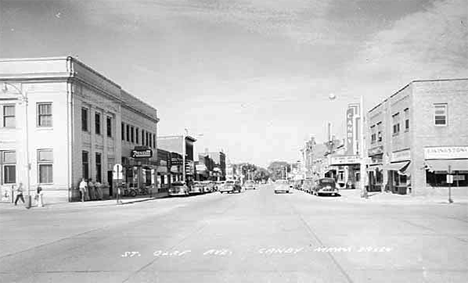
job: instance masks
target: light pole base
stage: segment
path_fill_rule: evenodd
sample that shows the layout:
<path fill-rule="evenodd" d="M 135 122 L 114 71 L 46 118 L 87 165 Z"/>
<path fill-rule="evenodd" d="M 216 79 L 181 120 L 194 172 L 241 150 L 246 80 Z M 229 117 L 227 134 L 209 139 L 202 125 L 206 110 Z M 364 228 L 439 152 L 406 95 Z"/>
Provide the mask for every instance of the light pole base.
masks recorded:
<path fill-rule="evenodd" d="M 25 197 L 25 201 L 24 206 L 27 208 L 25 209 L 30 209 L 32 205 L 32 199 L 30 195 L 26 195 Z"/>

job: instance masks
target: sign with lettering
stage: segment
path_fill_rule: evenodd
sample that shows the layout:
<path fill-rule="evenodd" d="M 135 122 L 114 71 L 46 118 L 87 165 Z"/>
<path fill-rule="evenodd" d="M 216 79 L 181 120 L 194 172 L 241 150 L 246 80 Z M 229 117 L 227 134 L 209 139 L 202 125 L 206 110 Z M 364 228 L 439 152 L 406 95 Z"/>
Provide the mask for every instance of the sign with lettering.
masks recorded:
<path fill-rule="evenodd" d="M 404 150 L 396 152 L 392 152 L 391 157 L 391 162 L 405 161 L 410 160 L 411 160 L 411 153 L 409 149 L 405 150 Z"/>
<path fill-rule="evenodd" d="M 424 150 L 425 155 L 425 159 L 468 159 L 468 146 L 456 146 L 454 147 L 426 147 Z"/>
<path fill-rule="evenodd" d="M 131 157 L 134 158 L 151 158 L 153 155 L 153 151 L 151 149 L 147 148 L 148 149 L 133 149 L 131 152 Z"/>
<path fill-rule="evenodd" d="M 346 154 L 349 155 L 353 155 L 354 153 L 354 142 L 355 138 L 354 129 L 354 120 L 355 112 L 353 108 L 349 107 L 347 110 L 346 115 Z"/>
<path fill-rule="evenodd" d="M 337 165 L 354 164 L 358 164 L 360 163 L 360 159 L 359 156 L 352 155 L 350 156 L 335 156 L 331 157 L 331 165 Z"/>
<path fill-rule="evenodd" d="M 371 156 L 378 155 L 383 153 L 383 146 L 377 146 L 379 147 L 375 147 L 368 150 L 368 155 Z"/>

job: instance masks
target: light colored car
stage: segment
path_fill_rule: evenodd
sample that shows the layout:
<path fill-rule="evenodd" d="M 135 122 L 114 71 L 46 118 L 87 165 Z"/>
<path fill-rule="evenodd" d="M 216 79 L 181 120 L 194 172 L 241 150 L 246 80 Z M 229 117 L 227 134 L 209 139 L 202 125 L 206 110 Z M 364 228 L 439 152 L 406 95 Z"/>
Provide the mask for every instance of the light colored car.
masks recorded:
<path fill-rule="evenodd" d="M 176 182 L 172 183 L 169 189 L 169 195 L 172 196 L 185 196 L 189 195 L 189 187 L 184 183 L 186 182 Z"/>
<path fill-rule="evenodd" d="M 244 185 L 244 189 L 247 190 L 254 190 L 256 189 L 255 185 L 256 184 L 252 181 L 249 180 L 245 182 Z"/>
<path fill-rule="evenodd" d="M 191 188 L 190 189 L 190 194 L 200 194 L 204 192 L 203 187 L 204 189 L 204 187 L 203 183 L 199 182 L 195 182 Z"/>
<path fill-rule="evenodd" d="M 206 193 L 210 193 L 214 191 L 214 183 L 211 181 L 202 181 L 201 183 L 203 186 L 203 192 Z"/>
<path fill-rule="evenodd" d="M 276 182 L 274 184 L 274 190 L 275 194 L 280 192 L 284 193 L 288 193 L 291 191 L 292 187 L 293 186 L 289 184 L 288 180 L 276 180 Z"/>

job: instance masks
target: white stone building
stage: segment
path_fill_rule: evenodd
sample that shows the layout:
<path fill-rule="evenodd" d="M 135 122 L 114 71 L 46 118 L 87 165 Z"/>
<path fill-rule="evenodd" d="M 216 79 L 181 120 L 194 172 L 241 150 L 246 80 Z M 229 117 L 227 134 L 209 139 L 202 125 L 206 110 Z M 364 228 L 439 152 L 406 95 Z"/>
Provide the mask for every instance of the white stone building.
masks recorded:
<path fill-rule="evenodd" d="M 4 191 L 13 185 L 17 185 L 22 182 L 26 190 L 26 194 L 34 192 L 39 184 L 43 189 L 46 201 L 51 202 L 70 201 L 81 178 L 90 178 L 111 185 L 113 165 L 123 161 L 130 164 L 131 150 L 138 145 L 154 150 L 153 158 L 143 160 L 143 164 L 156 164 L 157 132 L 158 117 L 156 109 L 143 102 L 125 91 L 118 85 L 74 58 L 70 57 L 54 58 L 12 59 L 0 59 L 0 83 L 2 87 L 0 94 L 0 185 Z M 137 171 L 142 175 L 141 167 Z M 113 194 L 112 189 L 106 193 Z"/>

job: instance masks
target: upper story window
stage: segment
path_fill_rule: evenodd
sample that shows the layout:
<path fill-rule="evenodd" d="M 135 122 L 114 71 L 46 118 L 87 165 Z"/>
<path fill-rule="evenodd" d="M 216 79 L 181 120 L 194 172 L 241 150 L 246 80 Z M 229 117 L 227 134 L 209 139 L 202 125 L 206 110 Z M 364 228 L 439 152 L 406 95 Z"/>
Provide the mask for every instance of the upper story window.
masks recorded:
<path fill-rule="evenodd" d="M 380 123 L 377 123 L 377 140 L 378 142 L 382 142 L 382 122 L 378 122 Z"/>
<path fill-rule="evenodd" d="M 121 140 L 124 141 L 125 139 L 125 124 L 123 123 L 121 123 Z"/>
<path fill-rule="evenodd" d="M 434 122 L 436 126 L 446 126 L 447 124 L 447 104 L 434 104 Z"/>
<path fill-rule="evenodd" d="M 374 125 L 372 126 L 371 127 L 371 144 L 375 143 L 377 139 L 376 128 L 376 126 Z"/>
<path fill-rule="evenodd" d="M 392 116 L 393 130 L 393 135 L 398 135 L 400 131 L 400 125 L 399 121 L 400 117 L 399 118 L 399 113 L 397 113 Z"/>
<path fill-rule="evenodd" d="M 13 128 L 16 126 L 15 117 L 15 105 L 4 105 L 3 108 L 3 127 L 12 128 Z"/>
<path fill-rule="evenodd" d="M 142 145 L 146 145 L 145 142 L 145 130 L 142 130 L 141 133 L 141 143 Z"/>
<path fill-rule="evenodd" d="M 112 137 L 112 118 L 111 116 L 107 116 L 106 119 L 106 123 L 107 135 L 108 137 Z"/>
<path fill-rule="evenodd" d="M 137 127 L 135 130 L 135 140 L 136 144 L 139 144 L 139 130 Z"/>
<path fill-rule="evenodd" d="M 95 132 L 97 135 L 101 135 L 101 114 L 97 112 L 95 114 Z"/>
<path fill-rule="evenodd" d="M 153 134 L 153 148 L 156 148 L 156 136 L 157 135 Z"/>
<path fill-rule="evenodd" d="M 40 127 L 52 127 L 52 103 L 38 103 L 37 106 L 37 126 Z"/>
<path fill-rule="evenodd" d="M 405 131 L 409 131 L 410 124 L 408 123 L 410 122 L 409 119 L 410 119 L 409 114 L 409 108 L 407 108 L 404 110 L 405 120 Z"/>
<path fill-rule="evenodd" d="M 83 107 L 81 111 L 82 128 L 82 130 L 87 132 L 88 130 L 88 114 L 89 110 L 88 109 Z"/>
<path fill-rule="evenodd" d="M 130 136 L 131 140 L 130 140 L 133 144 L 134 142 L 134 128 L 135 127 L 131 126 L 131 132 L 130 130 L 131 134 L 131 138 Z"/>
<path fill-rule="evenodd" d="M 126 127 L 126 139 L 129 143 L 130 139 L 130 125 L 127 124 Z"/>

